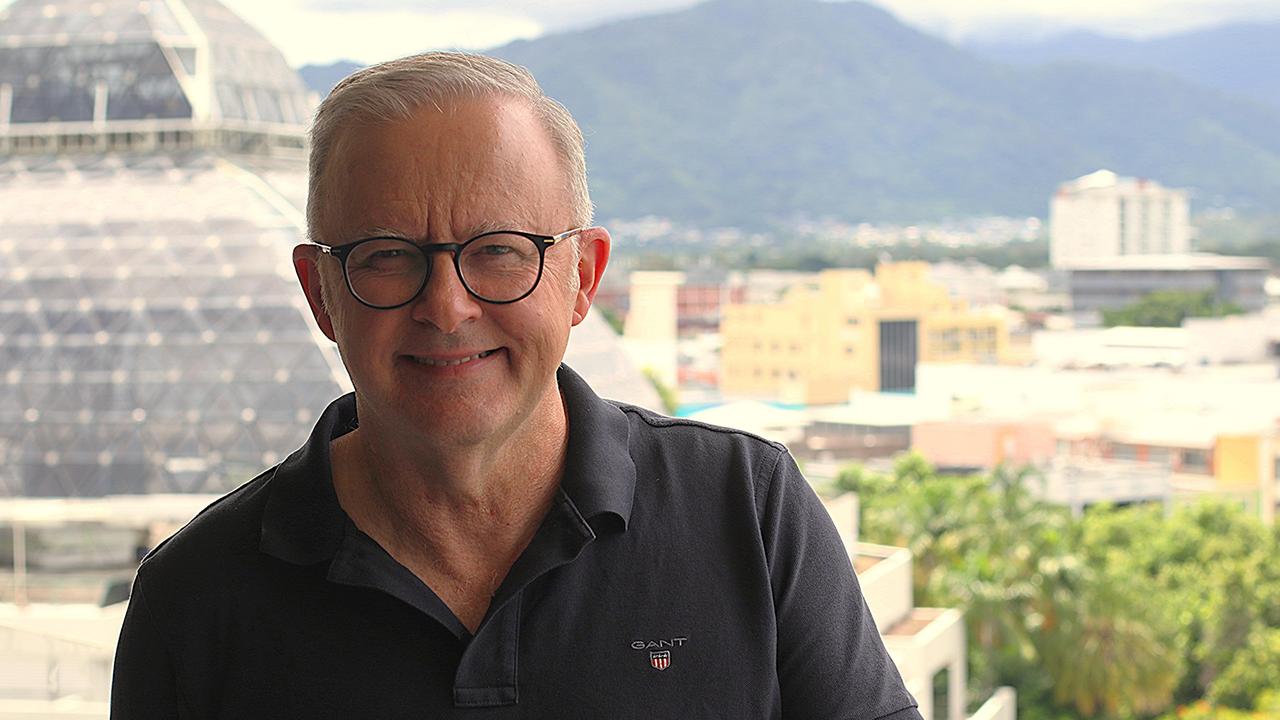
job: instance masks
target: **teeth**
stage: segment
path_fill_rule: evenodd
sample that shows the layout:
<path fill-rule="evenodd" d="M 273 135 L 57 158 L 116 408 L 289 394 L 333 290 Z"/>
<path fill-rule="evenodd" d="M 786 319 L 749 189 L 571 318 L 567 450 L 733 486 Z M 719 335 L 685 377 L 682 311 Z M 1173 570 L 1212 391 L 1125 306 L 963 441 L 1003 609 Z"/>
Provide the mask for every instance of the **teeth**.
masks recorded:
<path fill-rule="evenodd" d="M 434 360 L 427 358 L 413 357 L 413 360 L 419 364 L 436 367 L 442 367 L 455 366 L 478 359 L 489 356 L 494 351 L 486 351 L 467 357 L 449 361 L 444 361 Z"/>

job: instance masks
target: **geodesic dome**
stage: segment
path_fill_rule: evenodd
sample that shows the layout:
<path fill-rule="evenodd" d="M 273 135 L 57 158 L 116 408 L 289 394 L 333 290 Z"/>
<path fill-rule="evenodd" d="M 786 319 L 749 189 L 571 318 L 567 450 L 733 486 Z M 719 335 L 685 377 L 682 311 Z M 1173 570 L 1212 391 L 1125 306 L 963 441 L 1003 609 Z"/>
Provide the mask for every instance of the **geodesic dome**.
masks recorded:
<path fill-rule="evenodd" d="M 199 123 L 277 123 L 303 127 L 313 109 L 308 90 L 277 49 L 259 33 L 216 0 L 19 0 L 0 12 L 0 84 L 9 86 L 9 123 L 83 123 L 184 118 Z"/>
<path fill-rule="evenodd" d="M 343 375 L 330 345 L 316 342 L 288 263 L 289 248 L 301 238 L 301 209 L 305 201 L 304 137 L 314 98 L 267 39 L 214 0 L 18 0 L 0 11 L 0 494 L 69 496 L 159 492 L 219 492 L 232 488 L 295 447 L 325 403 L 343 390 Z"/>

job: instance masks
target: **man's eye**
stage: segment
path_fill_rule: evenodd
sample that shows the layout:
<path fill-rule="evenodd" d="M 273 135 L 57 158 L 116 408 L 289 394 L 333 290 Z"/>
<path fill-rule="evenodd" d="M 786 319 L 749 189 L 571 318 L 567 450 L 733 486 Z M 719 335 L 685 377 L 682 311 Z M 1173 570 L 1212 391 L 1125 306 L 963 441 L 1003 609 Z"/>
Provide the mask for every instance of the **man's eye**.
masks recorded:
<path fill-rule="evenodd" d="M 515 248 L 508 245 L 491 244 L 484 246 L 481 250 L 482 253 L 495 256 L 508 254 L 515 251 Z"/>
<path fill-rule="evenodd" d="M 406 250 L 398 249 L 387 249 L 385 250 L 379 250 L 372 253 L 372 259 L 377 260 L 397 258 L 407 254 Z"/>

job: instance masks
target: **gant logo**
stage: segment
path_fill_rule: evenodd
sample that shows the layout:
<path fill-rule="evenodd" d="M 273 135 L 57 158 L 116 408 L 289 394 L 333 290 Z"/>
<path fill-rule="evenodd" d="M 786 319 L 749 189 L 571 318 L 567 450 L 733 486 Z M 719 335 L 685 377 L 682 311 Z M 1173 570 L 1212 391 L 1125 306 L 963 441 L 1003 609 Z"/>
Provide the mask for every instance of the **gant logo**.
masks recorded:
<path fill-rule="evenodd" d="M 688 637 L 674 637 L 669 639 L 647 640 L 636 640 L 631 643 L 632 649 L 640 651 L 648 651 L 650 668 L 660 671 L 664 671 L 672 665 L 672 655 L 671 648 L 683 648 L 688 641 Z"/>
<path fill-rule="evenodd" d="M 670 651 L 655 651 L 650 653 L 650 665 L 655 669 L 661 671 L 667 669 L 670 665 L 671 655 Z"/>
<path fill-rule="evenodd" d="M 650 640 L 651 641 L 637 640 L 632 642 L 631 647 L 636 650 L 672 648 L 679 647 L 683 647 L 688 641 L 688 637 L 675 637 L 670 639 Z"/>

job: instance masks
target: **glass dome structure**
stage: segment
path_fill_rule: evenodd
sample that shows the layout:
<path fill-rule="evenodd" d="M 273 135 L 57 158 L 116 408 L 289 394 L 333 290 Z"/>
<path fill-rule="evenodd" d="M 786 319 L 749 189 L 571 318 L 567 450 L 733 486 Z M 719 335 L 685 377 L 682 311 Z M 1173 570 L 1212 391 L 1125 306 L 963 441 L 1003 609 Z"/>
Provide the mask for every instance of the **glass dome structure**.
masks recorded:
<path fill-rule="evenodd" d="M 215 0 L 17 0 L 0 11 L 0 126 L 7 136 L 0 150 L 21 151 L 108 149 L 154 144 L 207 146 L 228 144 L 232 140 L 301 149 L 303 129 L 313 108 L 314 98 L 280 53 L 262 35 Z"/>
<path fill-rule="evenodd" d="M 290 248 L 303 237 L 306 190 L 305 127 L 315 100 L 271 43 L 215 0 L 18 0 L 0 11 L 0 496 L 78 497 L 149 493 L 220 493 L 236 487 L 299 446 L 323 407 L 350 386 L 334 347 L 315 327 L 289 264 Z M 611 331 L 594 313 L 574 332 L 567 360 L 604 395 L 656 408 L 657 394 L 622 354 Z"/>
<path fill-rule="evenodd" d="M 220 156 L 198 153 L 187 155 L 8 157 L 0 166 L 0 366 L 0 494 L 62 496 L 165 492 L 221 492 L 243 482 L 296 446 L 327 401 L 343 391 L 337 359 L 311 334 L 309 315 L 287 262 L 300 233 L 263 177 Z"/>

